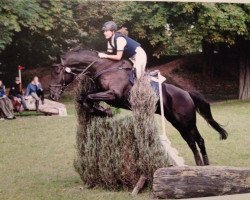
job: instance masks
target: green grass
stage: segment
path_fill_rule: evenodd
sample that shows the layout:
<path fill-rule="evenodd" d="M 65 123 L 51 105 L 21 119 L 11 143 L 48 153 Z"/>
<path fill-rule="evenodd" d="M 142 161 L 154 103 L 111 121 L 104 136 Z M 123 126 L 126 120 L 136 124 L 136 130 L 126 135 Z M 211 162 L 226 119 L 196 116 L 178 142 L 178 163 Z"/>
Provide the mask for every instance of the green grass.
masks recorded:
<path fill-rule="evenodd" d="M 128 191 L 121 191 L 117 192 L 107 191 L 99 188 L 93 189 L 87 189 L 81 182 L 72 165 L 75 153 L 75 146 L 76 119 L 73 103 L 65 102 L 68 107 L 68 117 L 44 116 L 28 113 L 12 121 L 0 121 L 0 175 L 1 179 L 0 184 L 0 199 L 33 199 L 57 199 L 106 200 L 119 200 L 132 199 Z M 231 101 L 221 103 L 213 104 L 212 109 L 215 119 L 222 124 L 226 124 L 226 129 L 229 133 L 229 138 L 225 141 L 220 141 L 217 133 L 202 119 L 198 116 L 198 126 L 201 133 L 205 140 L 209 157 L 212 165 L 220 165 L 250 167 L 250 134 L 249 130 L 250 126 L 249 118 L 250 114 L 250 102 Z M 193 157 L 190 150 L 177 131 L 167 122 L 167 132 L 174 146 L 178 149 L 181 156 L 183 156 L 187 164 L 194 165 Z M 151 199 L 151 193 L 146 191 L 134 198 L 140 200 Z"/>
<path fill-rule="evenodd" d="M 219 140 L 219 134 L 206 123 L 206 121 L 197 114 L 197 125 L 200 132 L 205 141 L 206 146 L 209 159 L 211 165 L 220 165 L 246 167 L 250 167 L 250 131 L 249 133 L 250 125 L 249 117 L 250 115 L 250 101 L 226 101 L 228 102 L 214 103 L 212 106 L 212 112 L 215 120 L 221 124 L 224 125 L 224 129 L 228 130 L 229 135 L 227 140 Z M 169 137 L 172 142 L 173 146 L 176 147 L 180 155 L 184 157 L 186 164 L 191 165 L 195 165 L 192 152 L 187 146 L 187 145 L 178 132 L 167 122 L 167 130 Z"/>

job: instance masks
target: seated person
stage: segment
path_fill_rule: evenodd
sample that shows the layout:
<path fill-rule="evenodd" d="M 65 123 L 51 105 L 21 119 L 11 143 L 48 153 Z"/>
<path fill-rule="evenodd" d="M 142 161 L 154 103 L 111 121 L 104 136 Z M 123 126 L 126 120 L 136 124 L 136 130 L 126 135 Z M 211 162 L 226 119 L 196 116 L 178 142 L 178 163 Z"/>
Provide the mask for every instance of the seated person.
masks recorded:
<path fill-rule="evenodd" d="M 31 95 L 36 101 L 36 109 L 38 112 L 39 105 L 39 101 L 41 97 L 42 104 L 44 104 L 44 95 L 41 83 L 39 82 L 39 78 L 36 76 L 35 76 L 32 81 L 27 87 L 25 96 L 26 100 L 28 96 Z"/>
<path fill-rule="evenodd" d="M 22 96 L 22 92 L 20 79 L 21 78 L 17 77 L 16 76 L 15 81 L 11 87 L 10 90 L 9 94 L 9 98 L 12 99 L 15 97 L 19 98 L 20 100 L 21 98 L 21 103 L 23 106 L 24 110 L 28 110 L 24 97 Z"/>
<path fill-rule="evenodd" d="M 2 119 L 6 118 L 8 119 L 12 119 L 16 118 L 14 116 L 14 111 L 13 111 L 14 109 L 11 101 L 6 95 L 5 87 L 2 82 L 2 80 L 0 80 L 0 118 Z"/>

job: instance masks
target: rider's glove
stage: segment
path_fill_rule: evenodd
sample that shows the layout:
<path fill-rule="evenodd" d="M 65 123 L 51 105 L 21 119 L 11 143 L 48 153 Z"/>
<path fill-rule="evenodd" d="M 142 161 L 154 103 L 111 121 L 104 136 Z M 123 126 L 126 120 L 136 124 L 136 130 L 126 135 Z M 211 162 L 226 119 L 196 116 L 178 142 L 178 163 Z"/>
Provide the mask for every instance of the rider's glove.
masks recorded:
<path fill-rule="evenodd" d="M 101 58 L 107 58 L 108 55 L 104 53 L 98 53 L 98 56 Z"/>

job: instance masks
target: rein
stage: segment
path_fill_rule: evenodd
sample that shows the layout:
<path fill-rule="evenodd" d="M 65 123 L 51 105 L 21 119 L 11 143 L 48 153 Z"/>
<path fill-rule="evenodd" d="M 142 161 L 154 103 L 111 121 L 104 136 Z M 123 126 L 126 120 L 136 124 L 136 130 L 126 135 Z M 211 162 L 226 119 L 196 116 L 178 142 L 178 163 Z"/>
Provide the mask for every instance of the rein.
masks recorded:
<path fill-rule="evenodd" d="M 72 72 L 69 72 L 74 75 L 75 75 L 75 77 L 70 83 L 66 85 L 65 80 L 63 86 L 65 87 L 63 87 L 61 92 L 62 92 L 70 85 L 76 80 L 79 80 L 79 77 L 82 75 L 86 74 L 86 73 L 91 66 L 96 62 L 98 61 L 96 60 L 92 61 L 81 73 L 77 74 L 76 74 Z"/>
<path fill-rule="evenodd" d="M 78 80 L 80 79 L 78 78 L 82 75 L 86 74 L 86 73 L 91 66 L 96 62 L 98 61 L 96 60 L 95 60 L 91 62 L 82 72 L 78 74 L 72 72 L 68 72 L 66 73 L 70 73 L 76 76 L 75 77 L 69 84 L 66 84 L 64 74 L 63 75 L 63 84 L 50 84 L 49 87 L 51 91 L 55 91 L 51 88 L 54 87 L 61 87 L 60 94 L 61 95 L 63 91 L 77 79 Z M 65 72 L 66 67 L 63 68 L 64 72 Z"/>
<path fill-rule="evenodd" d="M 64 73 L 63 76 L 63 84 L 57 84 L 51 85 L 49 86 L 51 91 L 53 91 L 52 87 L 61 87 L 60 94 L 61 95 L 66 88 L 70 85 L 76 80 L 79 80 L 79 77 L 85 74 L 87 74 L 88 71 L 91 66 L 98 61 L 98 59 L 93 61 L 82 71 L 82 72 L 78 74 L 71 72 L 67 72 L 73 74 L 75 76 L 73 80 L 68 84 L 66 84 L 64 76 Z M 111 71 L 118 70 L 122 70 L 131 69 L 128 67 L 123 67 L 124 63 L 123 61 L 119 66 L 117 66 L 110 68 L 102 70 L 96 73 L 92 78 L 94 80 L 103 74 Z M 63 69 L 65 73 L 66 71 L 66 67 L 65 67 Z"/>

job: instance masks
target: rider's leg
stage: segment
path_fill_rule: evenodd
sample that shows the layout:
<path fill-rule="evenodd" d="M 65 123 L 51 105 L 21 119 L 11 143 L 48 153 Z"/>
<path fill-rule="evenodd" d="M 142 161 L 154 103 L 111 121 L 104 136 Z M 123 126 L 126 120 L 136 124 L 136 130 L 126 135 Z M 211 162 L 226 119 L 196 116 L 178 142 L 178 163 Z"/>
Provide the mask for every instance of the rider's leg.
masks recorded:
<path fill-rule="evenodd" d="M 144 50 L 140 47 L 139 46 L 136 50 L 136 54 L 131 58 L 129 59 L 133 62 L 133 66 L 136 70 L 136 76 L 138 80 L 143 74 L 144 74 L 147 61 L 147 56 Z"/>
<path fill-rule="evenodd" d="M 37 94 L 40 98 L 42 102 L 43 105 L 44 103 L 44 92 L 42 90 L 38 90 L 37 93 Z"/>
<path fill-rule="evenodd" d="M 30 95 L 36 100 L 35 107 L 36 105 L 36 110 L 38 113 L 39 109 L 39 101 L 40 99 L 36 93 L 32 92 Z"/>
<path fill-rule="evenodd" d="M 24 98 L 21 94 L 17 94 L 17 96 L 16 97 L 21 99 L 21 103 L 22 103 L 24 109 L 27 110 L 28 110 L 28 108 L 26 104 L 26 102 Z"/>

